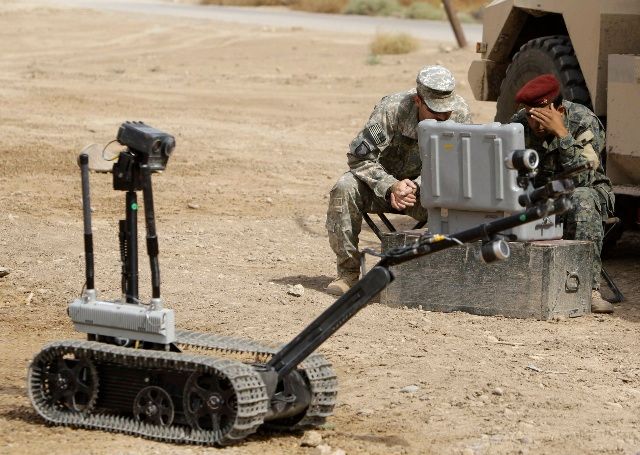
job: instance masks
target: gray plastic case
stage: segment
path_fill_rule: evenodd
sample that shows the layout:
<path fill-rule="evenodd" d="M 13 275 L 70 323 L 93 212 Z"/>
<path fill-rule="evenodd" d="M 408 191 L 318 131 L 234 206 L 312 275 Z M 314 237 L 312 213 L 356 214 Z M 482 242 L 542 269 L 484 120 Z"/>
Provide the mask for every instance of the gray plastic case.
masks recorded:
<path fill-rule="evenodd" d="M 523 125 L 516 123 L 506 124 L 494 123 L 475 125 L 456 123 L 452 121 L 439 122 L 435 120 L 424 120 L 418 124 L 418 140 L 422 163 L 421 203 L 429 212 L 428 228 L 433 233 L 451 234 L 523 210 L 517 199 L 525 191 L 517 185 L 517 171 L 506 168 L 504 161 L 511 151 L 525 148 Z M 561 239 L 563 234 L 562 225 L 555 224 L 555 215 L 513 229 L 504 233 L 512 236 L 512 240 L 524 241 Z"/>

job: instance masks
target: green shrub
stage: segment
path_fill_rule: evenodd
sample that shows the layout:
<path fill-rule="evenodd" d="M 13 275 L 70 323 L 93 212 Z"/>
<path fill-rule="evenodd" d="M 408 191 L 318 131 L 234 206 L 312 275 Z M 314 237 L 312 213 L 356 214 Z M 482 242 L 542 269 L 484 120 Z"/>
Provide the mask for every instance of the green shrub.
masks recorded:
<path fill-rule="evenodd" d="M 371 66 L 380 64 L 381 62 L 379 55 L 373 53 L 368 55 L 366 61 L 364 62 L 368 65 L 372 65 Z"/>
<path fill-rule="evenodd" d="M 412 36 L 404 33 L 396 34 L 392 34 L 378 33 L 374 38 L 370 46 L 371 53 L 374 55 L 391 54 L 405 54 L 413 51 L 418 48 L 418 41 Z"/>
<path fill-rule="evenodd" d="M 290 2 L 282 0 L 200 0 L 200 4 L 209 4 L 229 6 L 273 6 L 286 5 Z"/>
<path fill-rule="evenodd" d="M 467 23 L 473 23 L 480 22 L 476 18 L 473 13 L 467 12 L 458 12 L 457 15 L 460 22 Z"/>
<path fill-rule="evenodd" d="M 445 19 L 446 15 L 443 9 L 439 7 L 432 5 L 428 3 L 419 2 L 415 2 L 410 5 L 406 10 L 405 16 L 410 19 L 433 20 L 440 20 Z"/>
<path fill-rule="evenodd" d="M 309 12 L 324 13 L 331 13 L 336 14 L 342 12 L 348 0 L 294 0 L 291 4 L 291 8 Z"/>
<path fill-rule="evenodd" d="M 385 16 L 394 15 L 414 19 L 442 20 L 447 18 L 440 0 L 198 0 L 202 4 L 210 4 L 232 6 L 283 6 L 302 11 L 321 13 L 337 13 Z M 454 4 L 459 18 L 462 22 L 476 22 L 481 19 L 482 7 L 487 2 L 483 0 L 455 0 Z"/>
<path fill-rule="evenodd" d="M 346 14 L 387 16 L 399 12 L 401 8 L 397 0 L 350 0 L 344 10 Z"/>

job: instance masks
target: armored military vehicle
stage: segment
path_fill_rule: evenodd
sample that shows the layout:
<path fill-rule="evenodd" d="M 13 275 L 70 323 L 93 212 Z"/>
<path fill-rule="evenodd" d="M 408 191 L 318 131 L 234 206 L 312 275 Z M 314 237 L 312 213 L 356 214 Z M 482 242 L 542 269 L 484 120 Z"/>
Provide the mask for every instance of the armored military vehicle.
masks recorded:
<path fill-rule="evenodd" d="M 467 75 L 476 100 L 497 101 L 496 121 L 506 122 L 517 109 L 514 99 L 518 89 L 530 79 L 540 74 L 553 73 L 561 81 L 563 98 L 586 105 L 599 116 L 607 131 L 606 160 L 606 172 L 613 183 L 616 196 L 616 213 L 626 228 L 637 227 L 640 220 L 640 143 L 637 139 L 637 120 L 640 116 L 640 22 L 640 0 L 494 0 L 483 9 L 483 39 L 476 47 L 482 58 L 473 62 Z"/>

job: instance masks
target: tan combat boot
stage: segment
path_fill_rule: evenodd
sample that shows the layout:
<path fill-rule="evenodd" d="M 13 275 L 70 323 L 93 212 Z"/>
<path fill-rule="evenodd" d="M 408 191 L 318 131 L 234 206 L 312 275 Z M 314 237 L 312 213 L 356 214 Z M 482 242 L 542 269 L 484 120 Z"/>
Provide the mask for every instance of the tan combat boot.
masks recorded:
<path fill-rule="evenodd" d="M 331 295 L 340 296 L 344 294 L 348 290 L 358 281 L 359 277 L 359 273 L 346 273 L 339 276 L 326 287 L 326 292 Z"/>
<path fill-rule="evenodd" d="M 611 314 L 614 310 L 613 305 L 609 302 L 603 299 L 599 291 L 600 290 L 592 290 L 591 313 L 600 313 Z"/>

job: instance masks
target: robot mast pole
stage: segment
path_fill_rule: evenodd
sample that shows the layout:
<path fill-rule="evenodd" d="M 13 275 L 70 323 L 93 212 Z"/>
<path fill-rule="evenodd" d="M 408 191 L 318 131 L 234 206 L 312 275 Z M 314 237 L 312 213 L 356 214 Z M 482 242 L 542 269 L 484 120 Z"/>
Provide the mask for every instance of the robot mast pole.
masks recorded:
<path fill-rule="evenodd" d="M 137 230 L 137 212 L 138 208 L 137 199 L 137 195 L 135 190 L 131 190 L 126 192 L 126 264 L 123 264 L 127 274 L 126 281 L 126 289 L 122 289 L 128 303 L 137 303 L 139 295 L 138 290 L 138 253 Z"/>
<path fill-rule="evenodd" d="M 85 261 L 86 290 L 94 292 L 95 288 L 94 259 L 93 240 L 91 218 L 90 190 L 89 175 L 89 167 L 88 165 L 89 159 L 88 155 L 83 153 L 79 157 L 79 164 L 81 171 L 82 197 L 83 207 L 84 237 Z"/>

